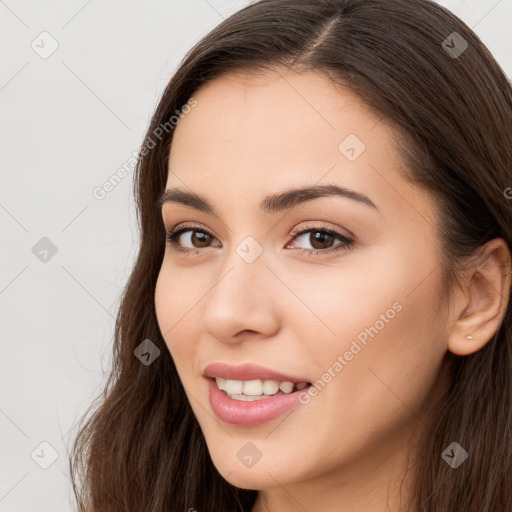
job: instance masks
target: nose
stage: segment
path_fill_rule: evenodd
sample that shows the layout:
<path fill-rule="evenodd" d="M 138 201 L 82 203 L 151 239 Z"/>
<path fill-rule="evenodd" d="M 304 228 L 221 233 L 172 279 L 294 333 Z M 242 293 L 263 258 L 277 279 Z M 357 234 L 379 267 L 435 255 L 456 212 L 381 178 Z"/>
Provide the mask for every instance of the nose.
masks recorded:
<path fill-rule="evenodd" d="M 205 331 L 218 340 L 225 343 L 238 343 L 247 339 L 262 339 L 273 336 L 279 329 L 281 318 L 280 314 L 282 305 L 280 301 L 279 282 L 274 273 L 268 268 L 264 253 L 251 263 L 246 262 L 234 251 L 212 281 L 210 291 L 206 296 L 200 325 Z"/>

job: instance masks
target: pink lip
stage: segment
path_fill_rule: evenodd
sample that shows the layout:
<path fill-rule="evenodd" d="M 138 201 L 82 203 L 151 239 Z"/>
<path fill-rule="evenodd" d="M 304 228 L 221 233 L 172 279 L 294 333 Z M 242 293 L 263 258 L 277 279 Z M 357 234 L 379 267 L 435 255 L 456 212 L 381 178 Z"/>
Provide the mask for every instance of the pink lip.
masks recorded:
<path fill-rule="evenodd" d="M 295 383 L 310 382 L 305 378 L 291 376 L 267 368 L 247 363 L 236 366 L 219 362 L 208 365 L 202 373 L 207 378 L 210 403 L 216 415 L 222 420 L 227 423 L 244 426 L 257 426 L 272 420 L 299 404 L 299 396 L 304 390 L 296 391 L 292 393 L 275 395 L 253 401 L 242 401 L 230 398 L 226 393 L 218 389 L 214 377 L 220 377 L 231 380 L 275 380 L 279 382 L 290 382 Z"/>
<path fill-rule="evenodd" d="M 288 394 L 276 395 L 254 401 L 242 401 L 233 399 L 227 396 L 223 391 L 219 390 L 214 379 L 207 378 L 210 403 L 215 414 L 224 422 L 241 426 L 257 426 L 272 420 L 280 416 L 300 403 L 299 399 L 299 395 L 309 388 Z"/>
<path fill-rule="evenodd" d="M 214 363 L 207 366 L 203 372 L 203 375 L 210 378 L 219 377 L 232 380 L 253 380 L 257 379 L 264 380 L 275 380 L 279 382 L 291 382 L 296 383 L 305 382 L 309 382 L 308 379 L 295 377 L 288 375 L 263 367 L 251 364 L 244 364 L 235 366 L 225 363 Z"/>

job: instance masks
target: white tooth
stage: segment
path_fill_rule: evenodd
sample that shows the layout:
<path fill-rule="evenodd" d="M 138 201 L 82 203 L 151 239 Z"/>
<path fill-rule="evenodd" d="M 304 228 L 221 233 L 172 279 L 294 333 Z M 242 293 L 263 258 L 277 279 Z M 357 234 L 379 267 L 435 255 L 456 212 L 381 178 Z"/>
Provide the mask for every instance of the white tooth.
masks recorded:
<path fill-rule="evenodd" d="M 274 380 L 265 380 L 262 386 L 262 390 L 265 395 L 272 395 L 276 394 L 279 390 L 279 382 Z"/>
<path fill-rule="evenodd" d="M 244 381 L 243 384 L 243 394 L 250 396 L 257 396 L 261 395 L 263 391 L 262 388 L 262 381 L 260 380 L 251 380 L 249 381 Z"/>
<path fill-rule="evenodd" d="M 238 394 L 234 395 L 227 395 L 231 398 L 236 400 L 245 401 L 251 401 L 264 400 L 268 398 L 264 395 L 258 396 L 250 396 L 243 394 Z"/>
<path fill-rule="evenodd" d="M 294 386 L 296 386 L 297 390 L 301 390 L 305 388 L 307 385 L 307 383 L 303 382 L 299 383 L 298 383 Z"/>
<path fill-rule="evenodd" d="M 215 379 L 218 389 L 224 391 L 226 390 L 226 379 L 221 377 L 216 377 Z"/>
<path fill-rule="evenodd" d="M 239 380 L 231 380 L 227 379 L 225 383 L 225 391 L 230 394 L 242 394 L 242 392 L 243 382 Z"/>
<path fill-rule="evenodd" d="M 294 383 L 290 382 L 282 382 L 279 386 L 280 390 L 284 392 L 285 393 L 291 393 L 293 389 L 294 385 Z"/>

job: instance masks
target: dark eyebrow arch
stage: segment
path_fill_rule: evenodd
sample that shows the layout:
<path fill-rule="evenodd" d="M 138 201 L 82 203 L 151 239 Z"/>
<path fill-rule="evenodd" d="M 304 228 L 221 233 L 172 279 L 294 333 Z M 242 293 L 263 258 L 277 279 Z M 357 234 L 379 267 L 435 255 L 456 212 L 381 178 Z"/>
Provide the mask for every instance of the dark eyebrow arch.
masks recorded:
<path fill-rule="evenodd" d="M 274 213 L 293 208 L 305 202 L 318 198 L 333 196 L 338 196 L 354 200 L 378 210 L 377 206 L 364 194 L 336 185 L 330 184 L 328 185 L 316 185 L 293 189 L 268 196 L 260 203 L 260 209 L 265 212 L 270 213 Z M 165 203 L 170 202 L 180 203 L 211 215 L 217 215 L 212 205 L 204 198 L 195 193 L 176 188 L 165 190 L 158 202 L 160 209 Z"/>

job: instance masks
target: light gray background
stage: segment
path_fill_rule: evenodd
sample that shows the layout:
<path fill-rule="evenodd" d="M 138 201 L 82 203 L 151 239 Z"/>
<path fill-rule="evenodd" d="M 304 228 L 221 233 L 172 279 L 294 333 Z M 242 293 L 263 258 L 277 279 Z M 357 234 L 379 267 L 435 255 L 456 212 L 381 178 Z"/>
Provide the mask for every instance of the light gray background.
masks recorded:
<path fill-rule="evenodd" d="M 166 0 L 138 1 L 90 0 L 54 1 L 0 0 L 1 46 L 0 103 L 2 124 L 0 158 L 2 185 L 0 192 L 1 253 L 0 296 L 2 340 L 0 414 L 0 510 L 7 512 L 58 512 L 71 510 L 67 452 L 73 436 L 76 421 L 103 386 L 109 367 L 115 313 L 138 243 L 131 192 L 132 172 L 101 201 L 91 194 L 137 151 L 158 98 L 182 57 L 194 43 L 228 15 L 247 4 L 249 0 Z M 441 1 L 475 29 L 508 74 L 512 78 L 512 0 L 447 0 Z M 41 252 L 37 258 L 31 248 L 45 236 L 58 248 L 55 256 Z M 48 442 L 59 456 L 46 470 L 40 466 L 52 462 L 52 449 L 40 442 Z M 44 59 L 54 44 L 59 44 L 55 52 Z"/>

